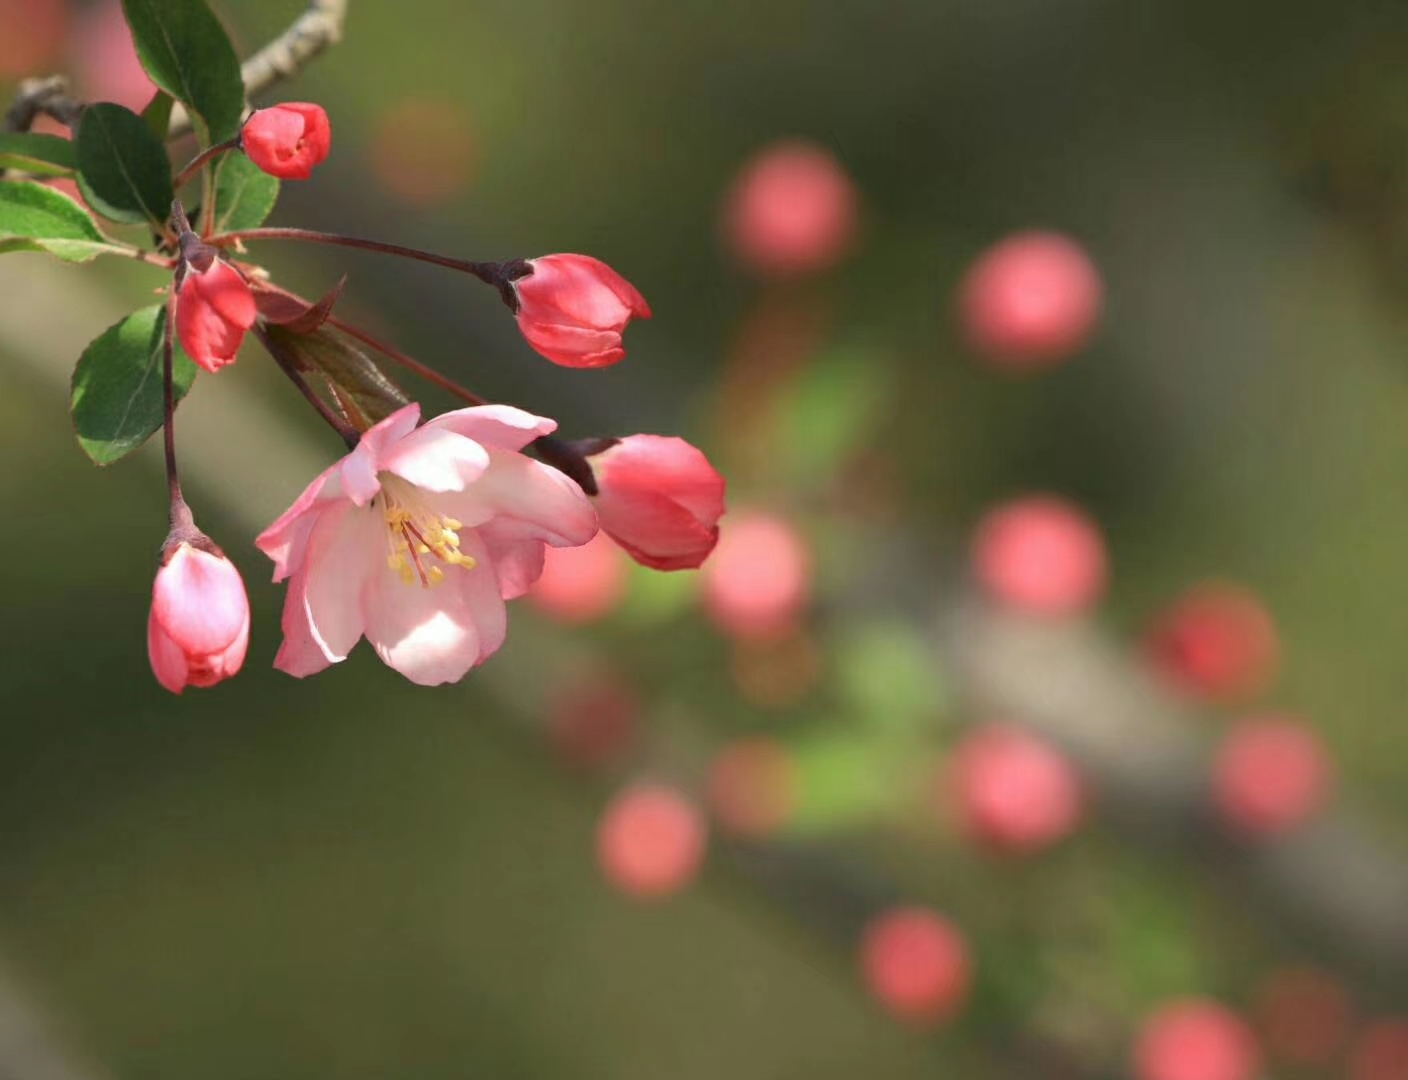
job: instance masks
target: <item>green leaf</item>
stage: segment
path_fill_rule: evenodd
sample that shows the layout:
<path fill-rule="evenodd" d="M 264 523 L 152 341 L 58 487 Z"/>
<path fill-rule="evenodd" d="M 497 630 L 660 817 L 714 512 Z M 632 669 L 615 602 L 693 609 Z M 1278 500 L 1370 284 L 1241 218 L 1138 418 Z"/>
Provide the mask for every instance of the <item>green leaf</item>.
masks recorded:
<path fill-rule="evenodd" d="M 174 195 L 170 167 L 163 144 L 141 117 L 121 106 L 110 103 L 98 103 L 87 108 L 82 115 L 75 139 L 79 186 L 86 200 L 97 212 L 114 221 L 132 224 L 148 222 L 159 229 L 169 216 Z"/>
<path fill-rule="evenodd" d="M 242 153 L 230 153 L 225 155 L 220 165 L 217 180 L 214 231 L 218 233 L 257 227 L 265 221 L 277 201 L 281 185 L 278 179 L 263 172 Z"/>
<path fill-rule="evenodd" d="M 79 445 L 96 464 L 106 466 L 134 451 L 163 425 L 162 355 L 165 320 L 165 305 L 155 305 L 136 311 L 100 335 L 84 350 L 73 375 L 71 410 Z M 173 384 L 174 395 L 178 403 L 193 383 L 197 368 L 174 342 Z"/>
<path fill-rule="evenodd" d="M 122 6 L 142 65 L 157 86 L 185 104 L 205 125 L 210 142 L 222 142 L 237 134 L 244 105 L 244 93 L 238 60 L 224 29 L 202 0 L 122 0 Z"/>
<path fill-rule="evenodd" d="M 174 102 L 173 98 L 163 91 L 158 91 L 151 101 L 141 113 L 142 118 L 155 135 L 164 142 L 170 129 L 170 118 Z"/>
<path fill-rule="evenodd" d="M 85 262 L 102 253 L 118 251 L 98 230 L 86 211 L 65 194 L 33 181 L 0 181 L 0 253 L 11 251 L 46 251 L 67 261 Z"/>
<path fill-rule="evenodd" d="M 69 175 L 76 167 L 73 142 L 57 136 L 26 133 L 0 133 L 0 169 L 18 169 L 35 175 Z"/>
<path fill-rule="evenodd" d="M 816 359 L 799 377 L 789 396 L 779 404 L 778 434 L 789 476 L 797 481 L 826 482 L 854 451 L 870 444 L 890 392 L 893 367 L 885 356 L 852 349 L 838 349 Z"/>

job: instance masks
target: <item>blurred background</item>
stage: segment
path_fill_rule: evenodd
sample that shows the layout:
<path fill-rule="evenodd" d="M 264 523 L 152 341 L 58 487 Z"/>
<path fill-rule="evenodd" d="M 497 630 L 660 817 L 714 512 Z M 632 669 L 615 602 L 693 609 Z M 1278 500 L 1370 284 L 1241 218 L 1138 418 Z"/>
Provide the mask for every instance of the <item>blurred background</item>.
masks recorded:
<path fill-rule="evenodd" d="M 583 251 L 611 263 L 646 295 L 655 317 L 627 331 L 628 360 L 606 371 L 564 371 L 530 352 L 492 291 L 441 270 L 355 253 L 268 243 L 253 252 L 285 285 L 313 294 L 350 274 L 340 312 L 488 397 L 558 418 L 567 437 L 679 432 L 704 450 L 730 481 L 722 544 L 704 571 L 662 575 L 636 568 L 606 540 L 552 562 L 537 594 L 514 604 L 506 648 L 457 687 L 421 690 L 379 664 L 368 649 L 308 682 L 271 671 L 282 596 L 251 539 L 341 448 L 258 352 L 194 389 L 178 429 L 192 506 L 251 586 L 254 641 L 239 679 L 176 699 L 151 679 L 142 634 L 166 509 L 157 447 L 102 473 L 75 446 L 64 408 L 69 369 L 85 343 L 163 284 L 158 271 L 9 255 L 0 266 L 0 476 L 9 527 L 0 530 L 0 955 L 17 999 L 0 1008 L 0 1072 L 18 1077 L 740 1077 L 1137 1077 L 1143 1080 L 1408 1077 L 1408 740 L 1405 734 L 1408 492 L 1408 12 L 1399 1 L 1068 0 L 417 3 L 351 2 L 342 44 L 263 100 L 317 100 L 332 114 L 333 154 L 310 183 L 287 184 L 271 223 L 361 234 L 484 260 Z M 144 103 L 116 2 L 0 0 L 0 91 L 28 75 L 67 71 L 87 98 Z M 298 3 L 251 0 L 216 5 L 243 56 L 283 30 Z M 78 1065 L 45 1064 L 28 1016 Z M 454 402 L 405 381 L 430 411 Z"/>

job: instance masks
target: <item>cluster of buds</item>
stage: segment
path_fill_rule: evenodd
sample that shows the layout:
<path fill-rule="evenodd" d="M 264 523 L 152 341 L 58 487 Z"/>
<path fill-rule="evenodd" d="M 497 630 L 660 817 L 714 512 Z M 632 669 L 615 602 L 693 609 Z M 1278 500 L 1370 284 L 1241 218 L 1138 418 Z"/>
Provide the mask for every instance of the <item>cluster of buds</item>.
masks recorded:
<path fill-rule="evenodd" d="M 623 360 L 626 325 L 651 313 L 638 290 L 604 262 L 578 253 L 480 263 L 361 237 L 262 226 L 283 181 L 307 180 L 332 151 L 331 124 L 320 105 L 292 102 L 245 112 L 234 54 L 212 29 L 159 20 L 133 25 L 134 36 L 157 35 L 164 47 L 137 51 L 161 94 L 144 117 L 110 102 L 85 107 L 75 128 L 76 154 L 61 155 L 43 136 L 18 135 L 17 151 L 52 174 L 72 174 L 88 207 L 36 179 L 0 183 L 0 250 L 39 249 L 76 262 L 113 252 L 171 274 L 162 305 L 130 316 L 84 351 L 75 380 L 74 415 L 81 444 L 99 464 L 114 460 L 163 430 L 171 521 L 153 591 L 147 634 L 155 678 L 171 692 L 214 684 L 239 672 L 250 640 L 250 607 L 240 574 L 215 543 L 197 528 L 178 479 L 174 413 L 197 369 L 213 376 L 236 361 L 247 338 L 254 338 L 343 441 L 346 449 L 255 542 L 288 584 L 276 667 L 301 678 L 342 660 L 363 637 L 386 663 L 420 685 L 454 681 L 495 652 L 506 638 L 506 602 L 525 593 L 543 571 L 545 549 L 584 546 L 602 531 L 639 563 L 660 570 L 696 569 L 716 546 L 725 483 L 701 452 L 679 438 L 650 435 L 559 440 L 556 421 L 485 399 L 332 313 L 342 285 L 312 303 L 279 286 L 246 252 L 264 241 L 300 241 L 362 249 L 427 262 L 472 276 L 497 290 L 530 348 L 561 367 L 598 368 Z M 189 111 L 202 149 L 184 168 L 172 171 L 155 115 L 174 98 Z M 466 406 L 427 420 L 384 368 L 397 365 L 461 399 Z M 196 87 L 174 76 L 161 63 L 166 46 L 190 53 L 211 76 Z M 116 222 L 148 224 L 155 245 L 144 249 L 102 232 L 87 211 Z M 160 384 L 146 427 L 133 430 L 131 402 Z M 134 375 L 121 403 L 109 389 L 129 368 Z"/>
<path fill-rule="evenodd" d="M 643 435 L 571 442 L 553 438 L 556 422 L 505 404 L 491 404 L 386 346 L 384 354 L 459 394 L 470 406 L 421 423 L 420 405 L 386 397 L 387 411 L 347 405 L 336 369 L 312 360 L 303 339 L 336 329 L 368 343 L 373 339 L 331 316 L 332 297 L 312 305 L 273 285 L 234 254 L 248 240 L 299 239 L 388 252 L 462 269 L 499 290 L 531 348 L 563 367 L 601 367 L 623 359 L 622 332 L 633 317 L 649 317 L 641 294 L 609 266 L 587 255 L 561 254 L 503 263 L 470 263 L 367 240 L 287 228 L 201 234 L 192 228 L 178 200 L 171 219 L 176 241 L 170 320 L 183 350 L 203 370 L 214 373 L 235 360 L 246 333 L 254 331 L 286 373 L 347 443 L 349 453 L 314 480 L 292 506 L 255 540 L 288 588 L 275 667 L 301 678 L 342 660 L 364 636 L 385 663 L 419 684 L 456 681 L 498 649 L 506 635 L 505 601 L 524 594 L 542 572 L 545 546 L 576 548 L 603 530 L 640 564 L 663 570 L 697 568 L 714 547 L 724 506 L 724 482 L 702 453 L 679 438 Z M 248 633 L 248 609 L 238 575 L 208 539 L 195 532 L 175 479 L 174 455 L 171 468 L 175 528 L 154 600 L 152 662 L 161 683 L 172 689 L 212 683 L 239 670 Z M 225 149 L 242 151 L 257 168 L 280 179 L 305 179 L 330 150 L 330 125 L 318 105 L 296 103 L 257 110 Z M 244 613 L 237 642 L 208 625 L 185 627 L 165 613 L 196 603 L 204 594 L 219 594 L 210 611 Z M 312 368 L 330 385 L 331 404 L 314 393 L 307 376 Z M 186 668 L 165 659 L 173 650 L 160 642 L 176 642 Z"/>

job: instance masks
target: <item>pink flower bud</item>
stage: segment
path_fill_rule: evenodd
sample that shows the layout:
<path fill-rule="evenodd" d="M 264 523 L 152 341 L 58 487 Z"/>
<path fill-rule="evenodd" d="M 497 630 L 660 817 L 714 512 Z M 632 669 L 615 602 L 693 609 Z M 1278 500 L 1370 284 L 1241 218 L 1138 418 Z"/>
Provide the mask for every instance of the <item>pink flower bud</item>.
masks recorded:
<path fill-rule="evenodd" d="M 1073 769 L 1059 753 L 1036 736 L 1013 726 L 993 725 L 975 731 L 958 745 L 949 763 L 947 780 L 961 830 L 976 842 L 1007 853 L 1028 853 L 1047 847 L 1069 834 L 1076 826 L 1084 809 L 1081 789 Z"/>
<path fill-rule="evenodd" d="M 1399 1080 L 1408 1075 L 1408 1019 L 1378 1019 L 1366 1025 L 1357 1039 L 1349 1060 L 1349 1075 L 1352 1080 Z"/>
<path fill-rule="evenodd" d="M 706 848 L 707 830 L 697 806 L 674 788 L 656 784 L 640 784 L 623 791 L 611 802 L 599 823 L 597 835 L 598 858 L 603 873 L 614 886 L 639 899 L 658 899 L 682 889 L 696 876 Z"/>
<path fill-rule="evenodd" d="M 1258 597 L 1240 585 L 1224 582 L 1206 582 L 1192 589 L 1155 621 L 1146 640 L 1146 650 L 1154 666 L 1179 690 L 1192 697 L 1227 702 L 1249 699 L 1267 689 L 1279 666 L 1280 645 L 1275 622 Z"/>
<path fill-rule="evenodd" d="M 722 632 L 736 639 L 758 642 L 780 640 L 794 631 L 811 595 L 812 559 L 808 544 L 788 521 L 763 511 L 730 516 L 717 551 L 704 568 L 701 582 L 705 612 Z"/>
<path fill-rule="evenodd" d="M 715 547 L 719 535 L 718 522 L 724 512 L 725 481 L 699 450 L 681 438 L 650 435 L 634 435 L 614 442 L 589 458 L 598 489 L 594 500 L 601 528 L 638 563 L 661 571 L 698 568 Z"/>
<path fill-rule="evenodd" d="M 589 368 L 611 365 L 625 356 L 620 335 L 632 317 L 650 318 L 650 309 L 638 291 L 605 263 L 588 256 L 572 254 L 553 254 L 528 261 L 533 272 L 512 282 L 518 298 L 517 321 L 527 343 L 547 359 L 566 367 Z"/>
<path fill-rule="evenodd" d="M 257 313 L 255 301 L 247 283 L 234 267 L 216 258 L 204 273 L 189 264 L 177 298 L 175 327 L 182 349 L 204 370 L 213 373 L 234 360 L 247 330 L 254 325 Z"/>
<path fill-rule="evenodd" d="M 858 197 L 851 178 L 830 152 L 809 142 L 794 140 L 775 143 L 761 151 L 744 167 L 726 197 L 721 225 L 725 238 L 741 262 L 767 276 L 782 278 L 828 269 L 852 248 L 858 229 Z"/>
<path fill-rule="evenodd" d="M 1103 290 L 1100 276 L 1082 248 L 1064 235 L 1046 232 L 1028 232 L 1009 237 L 980 256 L 963 279 L 958 298 L 959 313 L 969 345 L 994 365 L 1014 370 L 1039 368 L 1058 363 L 1083 346 L 1092 334 L 1100 312 Z"/>
<path fill-rule="evenodd" d="M 1254 1036 L 1247 1024 L 1231 1011 L 1218 1003 L 1207 999 L 1189 998 L 1168 1003 L 1148 1017 L 1143 1024 L 1133 1050 L 1133 1071 L 1138 1080 L 1253 1080 L 1258 1071 L 1260 1057 Z"/>
<path fill-rule="evenodd" d="M 866 927 L 861 941 L 860 960 L 864 978 L 872 994 L 898 1019 L 920 1025 L 943 1023 L 955 1013 L 966 997 L 971 976 L 971 965 L 965 940 L 949 921 L 924 907 L 895 908 L 880 915 Z"/>
<path fill-rule="evenodd" d="M 250 623 L 248 599 L 238 569 L 217 549 L 183 541 L 166 548 L 155 581 L 147 634 L 149 657 L 155 677 L 166 689 L 179 694 L 187 686 L 208 687 L 239 672 L 246 653 Z"/>
<path fill-rule="evenodd" d="M 1256 1012 L 1262 1036 L 1270 1054 L 1289 1064 L 1309 1067 L 1330 1065 L 1346 1038 L 1354 1008 L 1345 987 L 1332 974 L 1313 968 L 1284 968 L 1275 971 L 1262 980 L 1257 989 Z"/>
<path fill-rule="evenodd" d="M 537 607 L 558 621 L 567 624 L 583 624 L 599 619 L 611 613 L 624 600 L 628 587 L 628 564 L 620 548 L 603 531 L 579 547 L 547 548 L 544 552 L 543 572 L 527 593 Z"/>
<path fill-rule="evenodd" d="M 1278 716 L 1264 716 L 1240 721 L 1232 727 L 1218 750 L 1213 768 L 1213 794 L 1217 807 L 1228 822 L 1245 833 L 1264 835 L 1280 832 L 1300 824 L 1322 807 L 1332 784 L 1332 775 L 1326 751 L 1315 733 L 1295 719 Z"/>
<path fill-rule="evenodd" d="M 989 513 L 978 526 L 973 543 L 974 572 L 978 580 L 995 599 L 1033 614 L 1053 617 L 1077 614 L 1091 607 L 1104 591 L 1107 575 L 1107 558 L 1103 539 L 1095 522 L 1076 506 L 1054 496 L 1033 496 L 1010 502 Z"/>
<path fill-rule="evenodd" d="M 241 145 L 247 157 L 261 170 L 279 178 L 300 180 L 309 178 L 313 168 L 327 157 L 330 149 L 330 123 L 326 113 L 320 106 L 310 103 L 288 102 L 255 111 L 244 124 L 241 136 Z"/>

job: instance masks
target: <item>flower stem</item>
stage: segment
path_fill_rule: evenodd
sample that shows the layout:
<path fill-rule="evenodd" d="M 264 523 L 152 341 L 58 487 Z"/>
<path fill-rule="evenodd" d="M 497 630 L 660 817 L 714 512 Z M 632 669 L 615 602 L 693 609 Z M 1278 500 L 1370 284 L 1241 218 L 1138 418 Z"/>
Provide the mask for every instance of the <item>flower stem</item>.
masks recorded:
<path fill-rule="evenodd" d="M 181 170 L 173 180 L 173 187 L 178 190 L 194 176 L 196 172 L 214 158 L 223 153 L 238 148 L 240 140 L 236 137 L 221 143 L 213 145 L 202 151 L 185 166 Z"/>
<path fill-rule="evenodd" d="M 360 432 L 335 412 L 313 389 L 305 379 L 298 363 L 281 344 L 272 338 L 262 324 L 256 322 L 253 332 L 281 370 L 330 427 L 340 435 L 349 450 L 356 447 L 360 439 Z"/>
<path fill-rule="evenodd" d="M 174 324 L 179 286 L 184 274 L 184 267 L 178 267 L 167 299 L 163 335 L 163 425 L 165 460 L 170 506 L 171 524 L 173 529 L 178 525 L 178 513 L 190 516 L 182 495 L 178 474 L 174 435 Z"/>
<path fill-rule="evenodd" d="M 239 241 L 284 239 L 346 247 L 402 257 L 432 264 L 469 274 L 498 289 L 509 309 L 516 311 L 519 304 L 511 283 L 533 272 L 527 260 L 518 259 L 501 262 L 486 262 L 456 259 L 397 244 L 298 228 L 268 227 L 233 231 L 209 237 L 211 244 L 222 246 Z"/>

